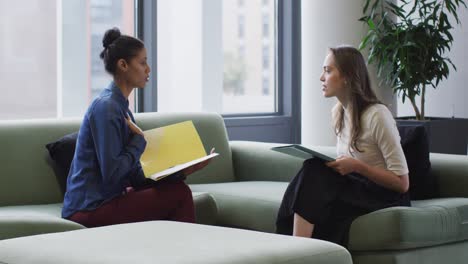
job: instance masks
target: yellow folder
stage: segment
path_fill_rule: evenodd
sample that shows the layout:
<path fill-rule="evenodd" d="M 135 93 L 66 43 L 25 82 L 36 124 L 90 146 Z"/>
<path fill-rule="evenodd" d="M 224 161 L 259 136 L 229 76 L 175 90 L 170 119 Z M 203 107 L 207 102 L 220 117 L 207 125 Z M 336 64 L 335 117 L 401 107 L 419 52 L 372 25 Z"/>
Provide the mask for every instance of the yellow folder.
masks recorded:
<path fill-rule="evenodd" d="M 215 153 L 208 156 L 197 131 L 192 121 L 183 122 L 144 131 L 145 137 L 147 144 L 145 150 L 140 159 L 143 170 L 146 177 L 155 180 L 162 178 L 190 166 L 218 155 Z"/>

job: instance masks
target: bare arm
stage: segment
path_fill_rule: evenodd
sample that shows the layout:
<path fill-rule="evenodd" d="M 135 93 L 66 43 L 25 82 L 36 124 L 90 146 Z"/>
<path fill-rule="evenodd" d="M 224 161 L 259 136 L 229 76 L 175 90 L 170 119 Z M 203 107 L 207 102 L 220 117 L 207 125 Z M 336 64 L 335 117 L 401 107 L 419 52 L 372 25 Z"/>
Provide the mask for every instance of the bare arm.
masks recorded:
<path fill-rule="evenodd" d="M 407 192 L 409 187 L 409 180 L 407 174 L 399 176 L 391 171 L 381 168 L 371 166 L 359 160 L 349 157 L 339 157 L 336 161 L 328 162 L 327 165 L 342 175 L 344 175 L 355 172 L 360 174 L 366 177 L 372 181 L 378 184 L 387 188 L 398 192 L 403 193 Z"/>
<path fill-rule="evenodd" d="M 363 162 L 359 162 L 356 172 L 368 178 L 374 182 L 387 188 L 398 192 L 403 193 L 407 192 L 409 188 L 409 181 L 408 174 L 402 175 L 401 176 L 397 175 L 391 171 L 381 168 L 370 166 Z"/>

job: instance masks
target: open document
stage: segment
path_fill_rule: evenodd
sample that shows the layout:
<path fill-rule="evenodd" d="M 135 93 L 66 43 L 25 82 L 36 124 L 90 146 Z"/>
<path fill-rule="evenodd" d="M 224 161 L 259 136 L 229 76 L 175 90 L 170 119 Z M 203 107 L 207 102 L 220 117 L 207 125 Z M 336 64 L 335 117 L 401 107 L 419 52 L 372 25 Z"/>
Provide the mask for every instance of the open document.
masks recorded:
<path fill-rule="evenodd" d="M 302 146 L 297 144 L 293 144 L 291 145 L 281 146 L 277 147 L 273 147 L 272 150 L 297 157 L 305 159 L 313 158 L 313 157 L 321 159 L 327 162 L 329 161 L 333 161 L 336 159 L 334 158 L 326 155 L 313 150 Z"/>
<path fill-rule="evenodd" d="M 220 154 L 217 153 L 207 154 L 197 131 L 192 121 L 183 122 L 144 131 L 145 137 L 147 144 L 145 150 L 140 159 L 141 164 L 146 178 L 150 178 L 156 181 L 203 161 L 208 160 Z"/>

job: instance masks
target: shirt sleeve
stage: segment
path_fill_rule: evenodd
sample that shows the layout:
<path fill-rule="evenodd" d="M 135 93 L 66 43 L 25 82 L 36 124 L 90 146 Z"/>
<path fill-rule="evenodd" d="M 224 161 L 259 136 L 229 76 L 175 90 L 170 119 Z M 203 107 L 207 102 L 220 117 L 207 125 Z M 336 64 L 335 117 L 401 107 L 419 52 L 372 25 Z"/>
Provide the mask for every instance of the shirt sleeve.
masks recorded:
<path fill-rule="evenodd" d="M 146 142 L 143 136 L 136 134 L 132 134 L 127 142 L 125 142 L 127 130 L 121 124 L 126 124 L 125 117 L 116 104 L 111 101 L 104 100 L 96 104 L 90 117 L 90 125 L 100 169 L 103 179 L 103 183 L 111 185 L 120 184 L 125 181 L 130 181 L 129 175 L 136 169 L 142 154 L 146 146 Z"/>
<path fill-rule="evenodd" d="M 136 189 L 145 188 L 143 187 L 149 186 L 154 182 L 153 180 L 145 177 L 144 174 L 143 170 L 140 163 L 138 163 L 135 169 L 131 174 L 130 179 L 130 185 Z"/>
<path fill-rule="evenodd" d="M 409 173 L 405 156 L 401 146 L 399 133 L 394 118 L 388 109 L 384 106 L 375 111 L 371 117 L 372 136 L 381 152 L 385 161 L 387 169 L 399 176 L 405 175 Z"/>

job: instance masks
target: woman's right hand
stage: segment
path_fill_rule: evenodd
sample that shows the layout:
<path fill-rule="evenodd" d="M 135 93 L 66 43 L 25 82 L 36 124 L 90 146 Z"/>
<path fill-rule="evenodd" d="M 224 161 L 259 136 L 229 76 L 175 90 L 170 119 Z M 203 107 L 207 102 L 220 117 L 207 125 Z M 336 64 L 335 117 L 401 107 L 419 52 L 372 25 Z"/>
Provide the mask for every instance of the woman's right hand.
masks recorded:
<path fill-rule="evenodd" d="M 362 166 L 362 162 L 358 160 L 351 157 L 344 156 L 340 156 L 334 161 L 327 162 L 326 165 L 327 166 L 333 169 L 340 174 L 344 176 L 354 172 L 358 172 L 358 167 Z"/>
<path fill-rule="evenodd" d="M 141 128 L 138 127 L 131 119 L 127 114 L 126 119 L 126 121 L 130 129 L 134 134 L 138 134 L 144 137 L 144 134 Z"/>
<path fill-rule="evenodd" d="M 212 158 L 209 159 L 204 161 L 197 164 L 191 166 L 187 168 L 182 171 L 184 176 L 187 176 L 197 171 L 202 169 L 207 166 L 210 162 Z M 210 152 L 210 154 L 214 153 L 215 149 L 213 147 Z"/>

